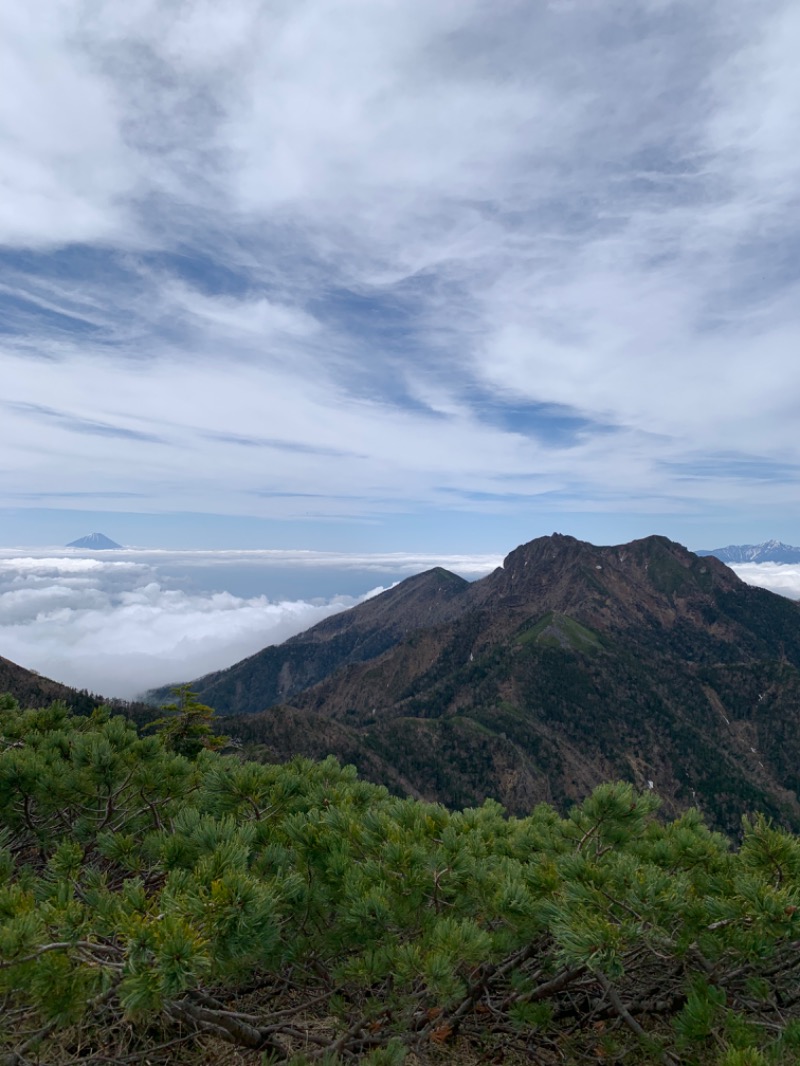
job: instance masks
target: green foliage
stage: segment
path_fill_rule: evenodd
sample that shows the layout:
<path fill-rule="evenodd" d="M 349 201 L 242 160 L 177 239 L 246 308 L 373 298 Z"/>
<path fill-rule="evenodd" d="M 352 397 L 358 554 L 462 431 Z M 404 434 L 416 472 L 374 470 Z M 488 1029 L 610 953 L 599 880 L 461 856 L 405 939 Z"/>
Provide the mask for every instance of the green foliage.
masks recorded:
<path fill-rule="evenodd" d="M 187 684 L 171 689 L 175 698 L 174 702 L 162 706 L 163 716 L 149 723 L 145 728 L 155 729 L 157 735 L 167 749 L 189 758 L 195 758 L 203 750 L 216 751 L 224 747 L 230 738 L 216 735 L 211 722 L 214 716 L 213 709 L 199 702 Z"/>
<path fill-rule="evenodd" d="M 598 1058 L 749 1066 L 790 1064 L 800 1057 L 800 998 L 797 994 L 797 943 L 800 936 L 800 853 L 797 840 L 761 817 L 748 821 L 738 852 L 692 812 L 669 824 L 656 820 L 657 798 L 623 783 L 603 785 L 564 818 L 545 804 L 521 818 L 508 818 L 496 802 L 460 811 L 392 796 L 331 760 L 258 766 L 209 750 L 206 716 L 186 691 L 163 736 L 139 736 L 131 724 L 103 709 L 77 717 L 61 705 L 25 710 L 0 698 L 0 999 L 8 1021 L 0 1033 L 0 1061 L 28 1061 L 30 1048 L 62 1049 L 59 1061 L 160 1061 L 158 1047 L 176 1040 L 194 1043 L 197 1054 L 212 1062 L 223 1039 L 272 1063 L 361 1062 L 398 1066 L 411 1050 L 419 1063 L 458 1061 L 469 1042 L 493 1055 L 515 1034 L 529 1055 L 576 1063 Z"/>
<path fill-rule="evenodd" d="M 688 992 L 686 1004 L 675 1019 L 674 1027 L 682 1044 L 688 1045 L 699 1040 L 705 1040 L 711 1036 L 716 1025 L 720 1020 L 726 997 L 722 989 L 709 983 L 701 977 L 695 977 Z"/>
<path fill-rule="evenodd" d="M 531 644 L 589 652 L 599 650 L 603 645 L 597 633 L 567 615 L 549 611 L 533 626 L 524 630 L 516 639 L 516 643 L 523 646 Z"/>

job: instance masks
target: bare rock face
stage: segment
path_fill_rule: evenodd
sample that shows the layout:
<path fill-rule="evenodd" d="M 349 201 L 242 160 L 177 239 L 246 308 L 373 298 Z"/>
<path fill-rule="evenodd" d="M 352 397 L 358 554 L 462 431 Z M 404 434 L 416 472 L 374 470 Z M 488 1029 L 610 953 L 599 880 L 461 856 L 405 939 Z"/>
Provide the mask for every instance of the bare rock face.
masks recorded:
<path fill-rule="evenodd" d="M 330 740 L 330 751 L 356 763 L 368 777 L 430 799 L 465 806 L 494 796 L 516 814 L 543 800 L 569 805 L 602 780 L 623 778 L 659 792 L 670 814 L 698 804 L 714 824 L 736 832 L 743 813 L 756 808 L 797 829 L 800 821 L 800 606 L 745 583 L 715 557 L 700 558 L 667 538 L 654 536 L 623 545 L 599 547 L 554 533 L 514 549 L 496 572 L 472 585 L 443 570 L 433 570 L 225 671 L 194 683 L 203 701 L 226 713 L 245 714 L 225 729 L 266 746 L 274 757 L 316 753 L 313 722 Z M 331 734 L 330 722 L 344 732 Z"/>

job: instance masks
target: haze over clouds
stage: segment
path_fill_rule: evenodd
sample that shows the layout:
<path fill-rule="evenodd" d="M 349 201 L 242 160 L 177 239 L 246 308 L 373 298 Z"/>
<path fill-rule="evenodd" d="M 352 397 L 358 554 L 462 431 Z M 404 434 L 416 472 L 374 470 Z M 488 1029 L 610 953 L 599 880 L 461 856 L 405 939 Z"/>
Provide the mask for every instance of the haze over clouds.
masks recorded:
<path fill-rule="evenodd" d="M 789 0 L 648 0 L 590 5 L 558 0 L 538 4 L 388 0 L 284 3 L 33 0 L 0 11 L 0 317 L 0 490 L 6 543 L 63 543 L 95 527 L 124 542 L 176 545 L 271 544 L 386 550 L 504 551 L 554 528 L 605 544 L 658 531 L 695 547 L 775 538 L 798 541 L 799 261 L 800 8 Z"/>
<path fill-rule="evenodd" d="M 310 552 L 113 552 L 113 560 L 74 553 L 64 555 L 0 551 L 0 655 L 56 680 L 108 696 L 132 698 L 155 686 L 187 680 L 230 665 L 272 643 L 278 643 L 383 589 L 370 583 L 377 573 L 396 580 L 434 565 L 448 565 L 472 577 L 487 573 L 502 560 L 495 558 L 441 558 L 394 554 L 362 557 Z M 265 588 L 289 581 L 293 589 L 314 589 L 324 580 L 342 591 L 325 599 L 277 598 L 266 595 L 236 595 L 223 589 L 238 578 L 245 587 Z"/>

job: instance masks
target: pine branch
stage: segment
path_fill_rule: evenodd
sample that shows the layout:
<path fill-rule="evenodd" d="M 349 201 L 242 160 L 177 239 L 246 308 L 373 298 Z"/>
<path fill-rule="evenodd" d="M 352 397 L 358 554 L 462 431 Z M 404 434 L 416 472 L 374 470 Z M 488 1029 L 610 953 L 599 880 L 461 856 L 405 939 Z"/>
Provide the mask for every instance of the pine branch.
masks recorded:
<path fill-rule="evenodd" d="M 287 1058 L 285 1048 L 269 1034 L 224 1010 L 214 1010 L 193 1004 L 187 1000 L 166 1003 L 164 1009 L 167 1014 L 175 1019 L 189 1024 L 200 1030 L 212 1033 L 229 1043 L 253 1050 L 263 1051 L 267 1050 Z"/>
<path fill-rule="evenodd" d="M 93 941 L 65 941 L 49 943 L 41 946 L 36 951 L 24 956 L 7 961 L 0 961 L 0 969 L 11 969 L 36 960 L 43 955 L 55 951 L 75 950 L 79 952 L 85 952 L 96 961 L 104 965 L 115 965 L 112 961 L 105 959 L 98 959 L 93 956 L 93 952 L 109 955 L 114 955 L 118 957 L 122 955 L 121 949 L 113 945 L 108 945 Z"/>
<path fill-rule="evenodd" d="M 649 1042 L 648 1034 L 636 1020 L 622 1002 L 618 994 L 604 974 L 598 973 L 597 978 L 614 1010 L 629 1029 L 642 1041 Z M 668 1052 L 662 1050 L 658 1054 L 659 1059 L 663 1066 L 680 1066 L 677 1060 L 672 1057 Z"/>

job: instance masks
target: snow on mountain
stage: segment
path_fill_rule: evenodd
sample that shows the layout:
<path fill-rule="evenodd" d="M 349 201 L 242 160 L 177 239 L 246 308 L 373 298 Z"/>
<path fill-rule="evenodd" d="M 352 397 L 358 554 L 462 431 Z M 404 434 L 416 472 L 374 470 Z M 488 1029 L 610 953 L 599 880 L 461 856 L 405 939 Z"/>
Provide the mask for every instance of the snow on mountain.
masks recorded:
<path fill-rule="evenodd" d="M 800 549 L 773 539 L 756 545 L 730 545 L 726 547 L 709 550 L 699 550 L 695 553 L 699 556 L 713 556 L 726 564 L 751 562 L 758 563 L 766 562 L 781 563 L 800 563 Z"/>
<path fill-rule="evenodd" d="M 99 550 L 122 549 L 121 545 L 115 542 L 100 532 L 95 532 L 69 543 L 66 547 L 94 550 Z"/>

